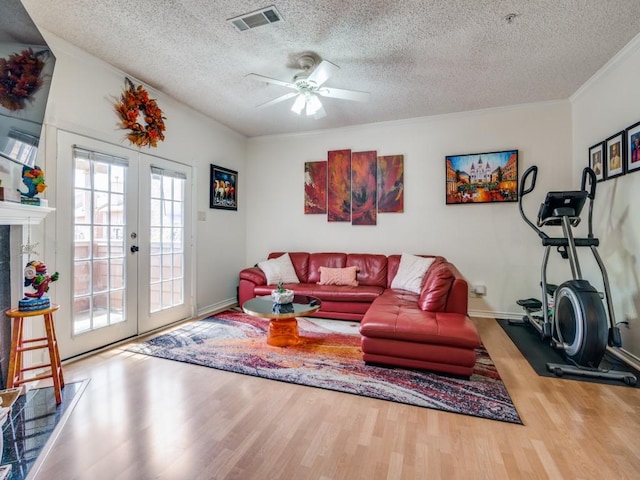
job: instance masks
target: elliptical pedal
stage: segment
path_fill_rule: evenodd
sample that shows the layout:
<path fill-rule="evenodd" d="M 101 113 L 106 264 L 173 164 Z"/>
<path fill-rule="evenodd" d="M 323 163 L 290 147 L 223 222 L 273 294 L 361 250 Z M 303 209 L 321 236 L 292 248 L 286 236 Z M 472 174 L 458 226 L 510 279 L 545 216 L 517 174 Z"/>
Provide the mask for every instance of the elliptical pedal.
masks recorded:
<path fill-rule="evenodd" d="M 517 304 L 523 307 L 526 313 L 521 320 L 508 320 L 508 325 L 524 325 L 531 324 L 535 327 L 537 327 L 537 324 L 542 323 L 543 317 L 540 315 L 533 315 L 537 312 L 541 312 L 542 308 L 542 303 L 540 300 L 533 298 L 526 299 L 521 299 L 516 301 Z"/>
<path fill-rule="evenodd" d="M 526 309 L 530 312 L 538 311 L 542 309 L 542 303 L 540 300 L 533 298 L 528 298 L 526 299 L 521 299 L 516 301 L 516 303 Z"/>

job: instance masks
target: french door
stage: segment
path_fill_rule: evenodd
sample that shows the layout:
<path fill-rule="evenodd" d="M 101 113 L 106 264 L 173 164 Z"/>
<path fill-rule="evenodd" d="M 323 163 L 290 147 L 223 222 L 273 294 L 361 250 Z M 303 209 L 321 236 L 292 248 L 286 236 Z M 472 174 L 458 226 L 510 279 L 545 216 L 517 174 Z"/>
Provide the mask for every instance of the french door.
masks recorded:
<path fill-rule="evenodd" d="M 58 337 L 62 358 L 69 358 L 192 316 L 191 273 L 191 167 L 65 132 L 59 131 L 58 136 L 56 237 L 57 269 L 69 276 L 61 293 L 63 298 L 68 300 L 64 321 L 57 320 Z"/>
<path fill-rule="evenodd" d="M 139 243 L 131 248 L 136 251 L 139 269 L 138 310 L 138 332 L 146 332 L 192 316 L 190 270 L 187 263 L 191 258 L 191 184 L 191 172 L 189 167 L 158 158 L 147 158 L 142 161 L 145 180 L 139 183 L 139 204 L 144 206 L 145 215 L 139 214 Z"/>

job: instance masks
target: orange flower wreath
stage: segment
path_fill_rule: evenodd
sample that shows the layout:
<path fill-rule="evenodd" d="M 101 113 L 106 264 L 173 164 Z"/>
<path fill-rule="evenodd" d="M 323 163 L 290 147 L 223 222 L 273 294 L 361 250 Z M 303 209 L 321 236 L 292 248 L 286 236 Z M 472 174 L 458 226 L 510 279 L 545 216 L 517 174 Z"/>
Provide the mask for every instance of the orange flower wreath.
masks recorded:
<path fill-rule="evenodd" d="M 131 130 L 126 136 L 130 142 L 140 147 L 146 146 L 153 147 L 157 147 L 157 142 L 165 140 L 164 133 L 165 129 L 164 116 L 155 99 L 150 99 L 148 93 L 141 84 L 135 87 L 129 78 L 125 78 L 127 87 L 121 96 L 120 102 L 115 105 L 115 109 L 121 119 L 121 128 Z M 144 120 L 144 125 L 138 121 L 141 116 Z"/>

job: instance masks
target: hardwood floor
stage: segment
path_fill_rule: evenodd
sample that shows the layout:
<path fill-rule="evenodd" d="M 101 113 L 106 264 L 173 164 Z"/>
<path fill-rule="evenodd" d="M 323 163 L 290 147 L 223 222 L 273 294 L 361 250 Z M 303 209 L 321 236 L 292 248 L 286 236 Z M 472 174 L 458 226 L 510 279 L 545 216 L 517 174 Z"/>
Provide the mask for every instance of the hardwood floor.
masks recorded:
<path fill-rule="evenodd" d="M 538 377 L 495 321 L 488 319 L 474 319 L 483 340 L 500 373 L 525 425 L 516 425 L 262 379 L 134 354 L 115 349 L 63 366 L 66 382 L 88 378 L 92 379 L 38 473 L 38 479 L 181 479 L 351 479 L 640 479 L 640 389 Z"/>

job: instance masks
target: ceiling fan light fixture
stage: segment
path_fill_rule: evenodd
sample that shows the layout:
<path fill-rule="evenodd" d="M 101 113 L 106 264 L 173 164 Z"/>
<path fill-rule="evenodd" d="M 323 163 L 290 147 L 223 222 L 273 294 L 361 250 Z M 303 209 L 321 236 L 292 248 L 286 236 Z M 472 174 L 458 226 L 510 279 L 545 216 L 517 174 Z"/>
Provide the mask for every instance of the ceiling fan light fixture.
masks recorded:
<path fill-rule="evenodd" d="M 316 67 L 314 58 L 310 55 L 304 55 L 299 58 L 300 67 L 304 70 L 295 75 L 292 82 L 288 82 L 253 73 L 247 74 L 246 77 L 252 77 L 263 82 L 278 85 L 295 91 L 280 96 L 257 106 L 257 108 L 261 108 L 279 103 L 295 97 L 291 110 L 299 116 L 305 108 L 305 114 L 316 119 L 326 116 L 320 97 L 329 97 L 354 101 L 364 102 L 369 100 L 370 94 L 366 92 L 333 88 L 327 88 L 322 86 L 332 74 L 339 70 L 338 66 L 326 60 L 322 60 Z"/>
<path fill-rule="evenodd" d="M 301 94 L 297 96 L 295 101 L 291 109 L 294 113 L 300 115 L 302 111 L 306 104 L 306 100 L 304 95 Z"/>
<path fill-rule="evenodd" d="M 315 115 L 322 107 L 322 105 L 319 99 L 316 95 L 309 94 L 306 100 L 306 115 L 311 116 Z"/>

